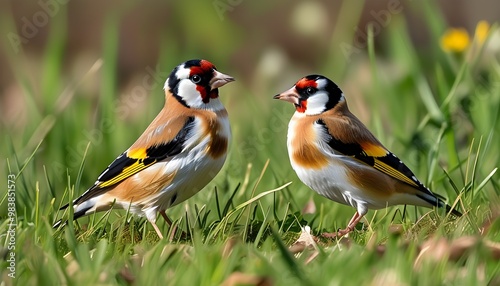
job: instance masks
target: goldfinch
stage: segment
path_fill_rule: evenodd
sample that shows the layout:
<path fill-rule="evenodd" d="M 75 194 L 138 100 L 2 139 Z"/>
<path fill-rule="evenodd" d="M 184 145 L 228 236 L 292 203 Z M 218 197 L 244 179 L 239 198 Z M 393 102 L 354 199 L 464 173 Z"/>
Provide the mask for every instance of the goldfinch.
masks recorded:
<path fill-rule="evenodd" d="M 351 232 L 369 209 L 380 209 L 394 205 L 407 204 L 428 207 L 442 207 L 458 217 L 461 213 L 453 209 L 421 183 L 407 166 L 397 157 L 381 144 L 360 120 L 349 111 L 343 92 L 333 81 L 321 75 L 310 75 L 301 79 L 289 90 L 274 96 L 274 98 L 293 103 L 296 110 L 289 124 L 287 142 L 289 157 L 293 168 L 302 182 L 322 196 L 339 203 L 352 206 L 357 210 L 345 229 L 340 230 L 336 233 L 325 235 L 331 237 L 339 237 Z"/>
<path fill-rule="evenodd" d="M 165 210 L 186 200 L 198 192 L 215 177 L 224 164 L 231 135 L 227 111 L 219 99 L 219 88 L 235 79 L 220 72 L 207 60 L 189 60 L 176 67 L 165 82 L 165 106 L 134 144 L 119 156 L 102 172 L 93 186 L 72 202 L 74 209 L 74 219 L 100 211 L 110 210 L 111 206 L 130 210 L 130 212 L 139 216 L 145 216 L 152 225 L 160 238 L 164 238 L 155 222 L 158 212 L 171 225 Z M 62 224 L 61 219 L 54 224 L 54 229 Z M 60 209 L 68 208 L 67 204 Z"/>

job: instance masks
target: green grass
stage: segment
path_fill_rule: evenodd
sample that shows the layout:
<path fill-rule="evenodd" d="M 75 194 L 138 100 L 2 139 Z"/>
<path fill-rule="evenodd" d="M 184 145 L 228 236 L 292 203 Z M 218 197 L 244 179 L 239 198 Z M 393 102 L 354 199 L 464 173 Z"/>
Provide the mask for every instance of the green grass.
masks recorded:
<path fill-rule="evenodd" d="M 429 28 L 431 45 L 425 50 L 417 50 L 409 39 L 405 19 L 397 16 L 378 34 L 373 34 L 359 56 L 346 59 L 337 44 L 353 38 L 352 31 L 342 30 L 342 20 L 350 24 L 353 19 L 341 18 L 332 37 L 326 58 L 316 71 L 331 78 L 343 88 L 352 111 L 433 190 L 466 214 L 456 220 L 440 211 L 402 206 L 371 212 L 346 241 L 319 240 L 317 257 L 309 262 L 313 249 L 293 256 L 287 249 L 299 237 L 301 226 L 309 225 L 315 235 L 345 226 L 355 209 L 320 198 L 300 182 L 289 165 L 286 144 L 287 123 L 293 112 L 293 106 L 271 100 L 272 96 L 305 74 L 299 69 L 250 84 L 253 80 L 238 78 L 239 66 L 224 56 L 238 47 L 239 31 L 209 13 L 200 14 L 208 27 L 202 27 L 204 36 L 211 29 L 219 29 L 207 45 L 207 54 L 222 72 L 237 76 L 238 81 L 220 90 L 229 113 L 233 131 L 233 140 L 225 167 L 212 183 L 190 200 L 167 211 L 178 231 L 174 232 L 160 218 L 159 225 L 167 238 L 160 241 L 150 224 L 120 209 L 82 218 L 58 232 L 50 228 L 54 221 L 69 214 L 57 210 L 61 205 L 83 193 L 110 161 L 129 146 L 153 118 L 163 103 L 162 82 L 136 103 L 141 113 L 125 119 L 119 109 L 124 103 L 117 100 L 117 56 L 119 12 L 108 17 L 104 24 L 101 60 L 88 62 L 85 72 L 66 74 L 61 54 L 67 40 L 65 11 L 55 17 L 42 58 L 34 65 L 22 51 L 16 55 L 5 42 L 4 47 L 28 115 L 24 128 L 2 122 L 1 128 L 0 231 L 1 253 L 8 254 L 7 179 L 9 174 L 15 175 L 17 221 L 16 236 L 16 279 L 8 278 L 7 261 L 1 260 L 3 282 L 21 285 L 96 284 L 115 285 L 218 285 L 243 273 L 249 284 L 260 282 L 281 285 L 364 285 L 374 284 L 451 285 L 484 285 L 499 282 L 500 263 L 489 253 L 488 242 L 500 240 L 500 177 L 496 171 L 500 161 L 500 66 L 498 58 L 485 49 L 464 55 L 444 53 L 439 47 L 439 38 L 446 26 L 436 8 L 429 4 L 412 6 Z M 466 236 L 475 237 L 478 241 L 457 259 L 427 258 L 420 265 L 416 262 L 423 244 L 431 239 L 445 238 L 451 241 Z M 176 64 L 203 53 L 194 41 L 186 51 L 172 44 L 174 29 L 166 30 L 159 62 L 162 71 L 170 71 Z M 13 30 L 12 18 L 2 11 L 4 32 Z M 344 4 L 342 12 L 358 16 L 360 6 Z M 311 199 L 317 211 L 305 215 L 300 212 Z M 358 84 L 364 69 L 371 75 L 368 83 Z M 373 37 L 385 44 L 383 50 L 374 49 Z M 175 6 L 179 13 L 193 13 L 188 7 Z M 194 34 L 198 27 L 191 22 L 184 28 Z M 223 43 L 224 50 L 217 52 L 216 42 Z M 491 217 L 491 223 L 485 232 L 480 231 Z M 394 225 L 401 225 L 399 232 L 390 231 Z M 181 237 L 181 230 L 189 234 L 187 239 Z"/>

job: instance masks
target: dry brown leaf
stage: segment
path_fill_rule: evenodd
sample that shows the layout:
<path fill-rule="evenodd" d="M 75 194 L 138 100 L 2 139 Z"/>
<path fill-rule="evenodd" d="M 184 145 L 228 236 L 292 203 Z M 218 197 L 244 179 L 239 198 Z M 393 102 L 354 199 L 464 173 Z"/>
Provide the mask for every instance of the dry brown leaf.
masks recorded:
<path fill-rule="evenodd" d="M 274 285 L 273 284 L 270 278 L 265 276 L 260 276 L 238 272 L 234 272 L 220 285 L 225 286 L 248 285 L 267 286 L 269 286 Z"/>
<path fill-rule="evenodd" d="M 455 261 L 459 259 L 466 254 L 466 252 L 474 247 L 480 242 L 478 237 L 466 236 L 462 237 L 461 237 L 454 240 L 449 243 L 449 259 Z"/>
<path fill-rule="evenodd" d="M 420 252 L 415 261 L 414 266 L 418 269 L 424 260 L 437 262 L 443 260 L 449 260 L 456 261 L 466 256 L 468 252 L 477 247 L 488 249 L 494 259 L 500 259 L 500 243 L 493 242 L 476 236 L 464 236 L 451 241 L 449 241 L 444 238 L 432 238 L 424 242 L 420 248 Z"/>
<path fill-rule="evenodd" d="M 311 230 L 309 226 L 304 226 L 302 230 L 300 237 L 290 246 L 289 250 L 294 254 L 304 251 L 307 248 L 317 249 L 317 244 L 318 238 L 314 236 L 311 234 Z"/>
<path fill-rule="evenodd" d="M 307 264 L 314 260 L 319 254 L 317 243 L 319 239 L 311 234 L 311 230 L 309 226 L 304 226 L 302 230 L 300 237 L 290 246 L 289 251 L 293 254 L 297 254 L 309 249 L 313 250 L 311 254 L 307 258 L 304 263 Z"/>
<path fill-rule="evenodd" d="M 437 261 L 448 258 L 449 246 L 448 241 L 444 238 L 431 238 L 424 242 L 420 248 L 420 251 L 416 259 L 415 258 L 414 267 L 419 270 L 423 260 Z"/>
<path fill-rule="evenodd" d="M 302 252 L 306 249 L 307 245 L 306 247 L 305 243 L 298 242 L 294 242 L 289 248 L 289 250 L 292 254 L 296 254 Z"/>

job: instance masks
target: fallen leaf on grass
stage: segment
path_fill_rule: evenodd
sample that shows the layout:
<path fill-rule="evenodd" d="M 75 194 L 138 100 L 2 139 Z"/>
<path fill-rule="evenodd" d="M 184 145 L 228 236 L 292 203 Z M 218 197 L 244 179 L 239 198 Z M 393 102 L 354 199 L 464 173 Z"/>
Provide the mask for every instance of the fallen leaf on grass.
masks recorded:
<path fill-rule="evenodd" d="M 309 226 L 304 226 L 302 230 L 300 237 L 289 247 L 289 251 L 293 254 L 297 254 L 302 252 L 306 250 L 307 249 L 311 249 L 314 251 L 308 257 L 305 262 L 306 265 L 316 258 L 319 253 L 317 244 L 318 238 L 314 236 L 311 234 L 311 230 Z"/>
<path fill-rule="evenodd" d="M 314 236 L 311 234 L 311 230 L 309 226 L 304 226 L 302 230 L 300 237 L 290 246 L 289 250 L 294 254 L 304 251 L 306 248 L 317 249 L 317 244 L 318 238 Z"/>
<path fill-rule="evenodd" d="M 234 272 L 220 285 L 225 286 L 248 285 L 265 286 L 269 286 L 273 285 L 273 284 L 270 278 L 265 276 L 260 276 L 238 272 Z"/>
<path fill-rule="evenodd" d="M 500 259 L 500 243 L 492 242 L 488 240 L 473 236 L 464 236 L 451 241 L 444 238 L 432 238 L 424 242 L 420 248 L 420 252 L 416 259 L 414 264 L 415 268 L 419 269 L 423 261 L 434 261 L 436 262 L 444 260 L 449 260 L 456 261 L 467 256 L 469 251 L 473 250 L 474 248 L 487 249 L 494 259 Z"/>

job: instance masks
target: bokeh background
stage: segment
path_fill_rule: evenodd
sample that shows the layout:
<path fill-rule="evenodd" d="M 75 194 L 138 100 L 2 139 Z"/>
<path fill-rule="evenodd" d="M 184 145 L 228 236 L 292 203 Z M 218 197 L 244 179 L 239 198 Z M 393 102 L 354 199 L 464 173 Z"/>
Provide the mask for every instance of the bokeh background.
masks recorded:
<path fill-rule="evenodd" d="M 88 284 L 135 284 L 218 285 L 239 271 L 269 278 L 278 285 L 406 285 L 435 285 L 437 280 L 452 285 L 498 285 L 498 256 L 492 260 L 486 247 L 500 238 L 500 144 L 500 1 L 454 1 L 385 0 L 375 1 L 290 1 L 210 0 L 206 1 L 70 0 L 0 0 L 0 205 L 0 243 L 7 245 L 7 177 L 15 175 L 18 271 L 24 275 L 18 280 L 8 280 L 21 285 Z M 237 81 L 221 88 L 220 95 L 230 115 L 233 137 L 226 164 L 214 181 L 192 199 L 167 211 L 176 226 L 158 223 L 164 233 L 194 229 L 194 235 L 186 241 L 178 235 L 174 243 L 160 241 L 146 220 L 128 217 L 124 210 L 83 217 L 60 232 L 52 230 L 54 220 L 68 216 L 57 209 L 87 189 L 106 166 L 134 142 L 164 105 L 163 84 L 173 67 L 192 58 L 204 58 L 214 63 L 221 72 L 234 76 Z M 271 97 L 293 85 L 299 78 L 310 73 L 325 74 L 344 90 L 350 108 L 388 148 L 400 157 L 428 187 L 467 214 L 458 220 L 429 209 L 400 206 L 367 213 L 366 220 L 350 235 L 348 249 L 336 241 L 328 241 L 316 260 L 308 264 L 307 255 L 294 259 L 286 249 L 300 236 L 300 226 L 309 225 L 315 235 L 344 227 L 355 210 L 327 200 L 314 193 L 299 181 L 290 165 L 286 148 L 287 126 L 295 108 Z M 427 239 L 433 236 L 459 239 L 468 236 L 479 242 L 455 263 L 439 257 L 419 269 L 414 262 L 425 244 L 443 246 Z M 254 197 L 290 182 L 290 186 L 253 201 Z M 382 258 L 379 246 L 390 249 Z M 402 231 L 395 234 L 389 230 L 395 225 Z M 337 269 L 356 269 L 357 275 Z M 428 250 L 431 255 L 445 252 Z M 0 246 L 0 256 L 7 252 Z"/>
<path fill-rule="evenodd" d="M 70 80 L 79 81 L 95 62 L 102 58 L 105 51 L 115 62 L 103 64 L 115 72 L 114 95 L 117 99 L 130 92 L 151 69 L 165 75 L 178 63 L 191 58 L 207 58 L 237 77 L 240 87 L 249 91 L 253 97 L 268 98 L 274 92 L 290 84 L 298 77 L 311 72 L 323 72 L 357 96 L 362 90 L 363 84 L 372 79 L 362 66 L 367 53 L 367 24 L 374 23 L 377 54 L 381 56 L 390 52 L 387 42 L 387 32 L 403 20 L 411 42 L 423 56 L 438 48 L 429 24 L 448 26 L 463 27 L 472 34 L 480 19 L 491 23 L 500 19 L 500 4 L 494 0 L 468 1 L 434 1 L 433 5 L 412 1 L 397 0 L 377 1 L 274 1 L 269 3 L 262 1 L 226 0 L 180 2 L 172 1 L 87 1 L 49 0 L 44 1 L 2 1 L 2 45 L 0 49 L 0 98 L 2 123 L 15 129 L 22 129 L 30 115 L 20 93 L 22 89 L 16 79 L 16 72 L 23 73 L 35 96 L 43 96 L 44 63 L 49 49 L 47 45 L 50 39 L 57 38 L 58 67 L 64 74 L 59 91 L 64 88 L 64 82 Z M 101 68 L 79 87 L 92 96 L 98 97 L 103 72 Z M 442 23 L 426 23 L 424 13 L 440 13 Z M 158 94 L 159 88 L 148 91 L 146 97 Z M 139 107 L 130 116 L 142 113 Z M 22 37 L 20 44 L 12 33 Z M 140 105 L 148 103 L 141 100 Z M 354 47 L 350 52 L 348 46 Z"/>
<path fill-rule="evenodd" d="M 286 159 L 286 128 L 293 111 L 291 106 L 272 100 L 272 96 L 290 86 L 299 78 L 310 73 L 324 74 L 339 84 L 346 94 L 352 111 L 388 146 L 401 156 L 419 174 L 428 174 L 428 180 L 439 170 L 428 170 L 426 156 L 435 144 L 442 118 L 437 115 L 432 118 L 433 102 L 422 95 L 440 89 L 435 73 L 437 63 L 443 63 L 442 76 L 451 85 L 465 55 L 464 49 L 448 52 L 439 41 L 450 27 L 458 27 L 472 41 L 478 22 L 495 23 L 500 17 L 500 4 L 496 1 L 342 1 L 263 1 L 225 0 L 180 2 L 168 1 L 82 1 L 50 0 L 44 1 L 1 1 L 2 45 L 0 49 L 0 105 L 2 157 L 10 158 L 9 162 L 2 160 L 2 168 L 19 169 L 31 158 L 34 174 L 44 174 L 51 187 L 41 195 L 46 201 L 60 197 L 63 188 L 81 175 L 82 188 L 77 184 L 77 194 L 93 182 L 100 171 L 139 136 L 163 104 L 163 84 L 170 71 L 179 63 L 192 58 L 205 58 L 216 64 L 220 70 L 235 77 L 238 81 L 225 87 L 221 94 L 230 114 L 234 137 L 228 162 L 216 185 L 229 178 L 242 182 L 249 163 L 254 164 L 253 175 L 257 175 L 269 158 L 272 179 L 277 185 L 296 178 Z M 476 135 L 488 134 L 490 126 L 473 124 L 461 110 L 471 107 L 470 88 L 459 90 L 459 105 L 450 117 L 457 126 L 454 140 L 464 153 Z M 479 62 L 487 62 L 498 54 L 498 42 L 492 40 Z M 368 29 L 373 26 L 373 57 L 369 58 Z M 455 165 L 457 159 L 442 158 L 441 166 Z M 39 176 L 23 187 L 33 189 Z M 86 171 L 78 173 L 85 157 Z M 481 79 L 481 63 L 479 66 L 476 79 Z M 35 200 L 28 191 L 25 200 Z M 432 120 L 422 122 L 429 113 Z"/>

